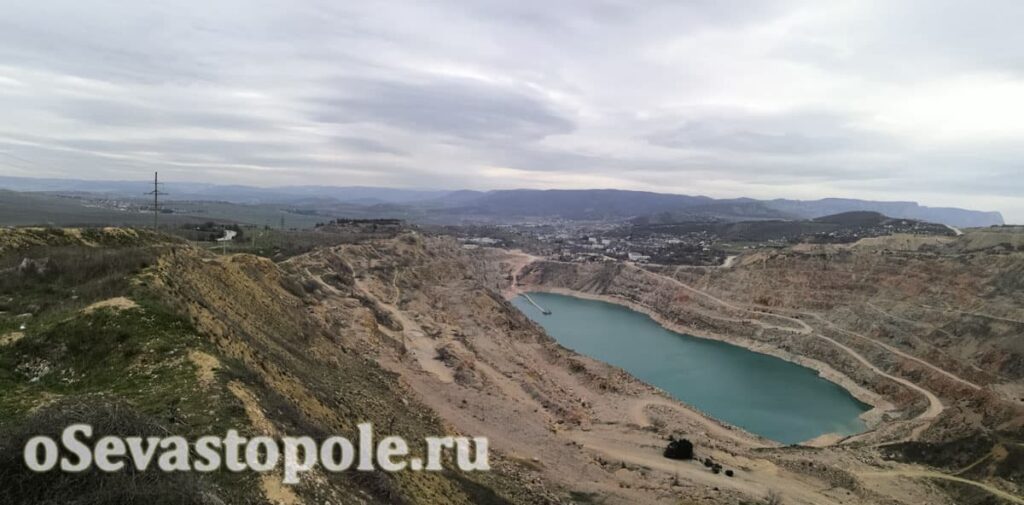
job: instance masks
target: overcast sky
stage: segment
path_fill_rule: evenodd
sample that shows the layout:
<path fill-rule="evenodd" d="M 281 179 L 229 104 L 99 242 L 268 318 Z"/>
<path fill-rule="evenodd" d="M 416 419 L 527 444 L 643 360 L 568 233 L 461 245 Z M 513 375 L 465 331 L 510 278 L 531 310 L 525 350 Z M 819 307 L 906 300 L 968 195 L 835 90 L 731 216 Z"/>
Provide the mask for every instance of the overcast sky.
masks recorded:
<path fill-rule="evenodd" d="M 1019 0 L 770 0 L 766 1 L 684 0 L 350 1 L 274 0 L 72 1 L 4 0 L 0 35 L 0 175 L 142 180 L 158 169 L 165 180 L 272 185 L 313 184 L 448 188 L 624 188 L 716 196 L 815 198 L 834 196 L 900 200 L 1001 211 L 1009 222 L 1024 222 L 1024 4 Z"/>

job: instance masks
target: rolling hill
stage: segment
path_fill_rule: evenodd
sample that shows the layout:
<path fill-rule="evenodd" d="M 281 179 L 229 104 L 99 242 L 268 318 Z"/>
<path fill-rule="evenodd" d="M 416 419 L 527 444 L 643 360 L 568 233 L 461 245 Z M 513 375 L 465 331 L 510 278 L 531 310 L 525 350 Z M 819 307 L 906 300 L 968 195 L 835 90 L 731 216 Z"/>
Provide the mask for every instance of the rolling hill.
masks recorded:
<path fill-rule="evenodd" d="M 1001 213 L 951 208 L 926 207 L 913 202 L 895 202 L 832 198 L 816 200 L 759 200 L 747 198 L 715 199 L 711 197 L 611 189 L 566 190 L 562 189 L 536 190 L 528 189 L 481 191 L 420 190 L 372 187 L 295 186 L 262 188 L 250 186 L 178 182 L 170 182 L 162 187 L 168 201 L 215 202 L 300 208 L 307 214 L 331 217 L 399 217 L 417 221 L 444 223 L 471 221 L 515 221 L 527 218 L 553 218 L 573 220 L 619 220 L 643 218 L 653 223 L 665 223 L 708 220 L 735 221 L 771 219 L 812 219 L 835 214 L 860 211 L 877 212 L 893 218 L 913 219 L 961 227 L 979 227 L 1004 224 Z M 138 199 L 153 186 L 145 181 L 97 181 L 0 177 L 0 188 L 22 192 L 46 192 L 50 194 Z M 0 206 L 15 196 L 0 194 Z M 29 224 L 19 221 L 3 224 Z"/>

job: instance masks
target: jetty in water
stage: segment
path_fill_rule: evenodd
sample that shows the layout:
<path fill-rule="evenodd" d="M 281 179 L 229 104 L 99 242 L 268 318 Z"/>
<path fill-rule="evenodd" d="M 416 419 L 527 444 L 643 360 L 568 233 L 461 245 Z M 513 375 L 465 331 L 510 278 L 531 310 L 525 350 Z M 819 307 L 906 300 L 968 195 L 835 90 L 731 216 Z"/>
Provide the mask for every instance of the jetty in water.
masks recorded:
<path fill-rule="evenodd" d="M 520 293 L 520 296 L 524 297 L 528 302 L 534 306 L 539 310 L 540 310 L 543 315 L 549 315 L 553 313 L 549 310 L 544 308 L 534 301 L 528 294 L 524 293 Z"/>

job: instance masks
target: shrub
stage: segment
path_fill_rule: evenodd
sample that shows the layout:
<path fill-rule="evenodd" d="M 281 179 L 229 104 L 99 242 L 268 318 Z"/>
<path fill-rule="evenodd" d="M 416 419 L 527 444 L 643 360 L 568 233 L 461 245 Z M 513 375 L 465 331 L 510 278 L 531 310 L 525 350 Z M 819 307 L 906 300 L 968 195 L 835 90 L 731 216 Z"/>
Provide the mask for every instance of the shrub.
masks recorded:
<path fill-rule="evenodd" d="M 138 472 L 133 465 L 127 465 L 123 471 L 107 473 L 93 467 L 81 473 L 62 472 L 57 469 L 44 473 L 37 473 L 28 469 L 22 459 L 22 451 L 27 440 L 34 436 L 43 435 L 58 440 L 64 428 L 72 424 L 85 423 L 93 426 L 95 435 L 142 436 L 165 436 L 165 431 L 150 419 L 140 415 L 129 406 L 98 397 L 62 401 L 41 409 L 14 427 L 7 427 L 0 431 L 0 487 L 3 491 L 5 504 L 115 504 L 144 503 L 148 505 L 167 505 L 211 503 L 211 496 L 203 491 L 203 486 L 194 472 L 165 473 L 154 469 Z"/>
<path fill-rule="evenodd" d="M 664 451 L 663 455 L 665 458 L 677 460 L 689 460 L 693 459 L 693 444 L 684 438 L 679 440 L 671 440 Z"/>

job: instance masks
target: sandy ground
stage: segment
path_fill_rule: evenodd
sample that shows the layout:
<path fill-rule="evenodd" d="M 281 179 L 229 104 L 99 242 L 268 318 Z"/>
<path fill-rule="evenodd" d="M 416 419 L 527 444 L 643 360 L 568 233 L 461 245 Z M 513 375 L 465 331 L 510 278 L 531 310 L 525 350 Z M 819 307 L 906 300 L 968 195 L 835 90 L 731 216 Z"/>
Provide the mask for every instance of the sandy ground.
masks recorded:
<path fill-rule="evenodd" d="M 739 257 L 739 255 L 729 255 L 724 261 L 720 268 L 727 269 L 733 267 L 736 261 Z"/>
<path fill-rule="evenodd" d="M 402 330 L 398 332 L 382 327 L 380 330 L 403 341 L 422 369 L 432 374 L 443 383 L 454 383 L 454 372 L 438 359 L 438 342 L 428 337 L 420 325 L 397 307 L 392 302 L 381 300 L 360 281 L 356 279 L 356 285 L 366 294 L 388 310 L 391 314 L 402 326 Z"/>
<path fill-rule="evenodd" d="M 234 380 L 228 384 L 228 388 L 242 403 L 252 426 L 260 434 L 277 438 L 278 433 L 275 427 L 266 417 L 255 394 L 240 382 Z M 303 502 L 290 487 L 282 483 L 282 475 L 276 472 L 269 472 L 261 475 L 260 482 L 264 495 L 268 502 L 275 505 L 301 505 Z"/>
<path fill-rule="evenodd" d="M 972 480 L 928 470 L 902 470 L 895 470 L 859 472 L 857 474 L 861 478 L 888 480 L 896 480 L 898 485 L 902 478 L 919 479 L 935 479 L 953 481 L 977 487 L 1011 503 L 1020 504 L 1024 505 L 1024 498 L 1006 492 L 985 484 Z"/>
<path fill-rule="evenodd" d="M 207 386 L 213 384 L 215 377 L 214 373 L 220 367 L 220 363 L 215 357 L 203 352 L 194 350 L 189 353 L 188 358 L 196 368 L 199 381 L 202 385 Z"/>
<path fill-rule="evenodd" d="M 123 310 L 138 307 L 135 301 L 125 297 L 116 297 L 91 304 L 82 310 L 85 313 L 90 313 L 102 308 L 112 308 L 116 310 Z"/>
<path fill-rule="evenodd" d="M 20 331 L 13 331 L 0 336 L 0 347 L 10 345 L 16 342 L 24 337 L 24 333 Z"/>

